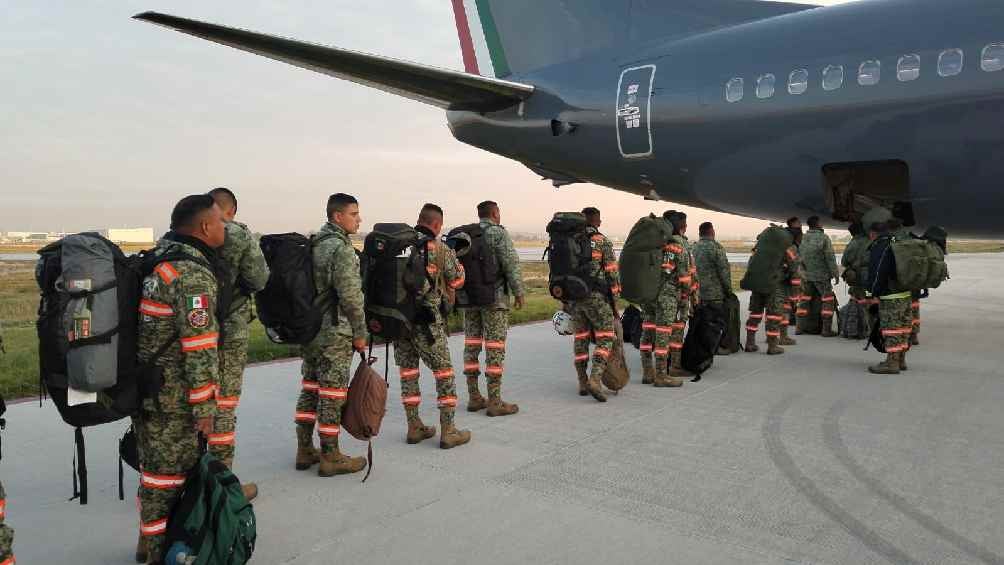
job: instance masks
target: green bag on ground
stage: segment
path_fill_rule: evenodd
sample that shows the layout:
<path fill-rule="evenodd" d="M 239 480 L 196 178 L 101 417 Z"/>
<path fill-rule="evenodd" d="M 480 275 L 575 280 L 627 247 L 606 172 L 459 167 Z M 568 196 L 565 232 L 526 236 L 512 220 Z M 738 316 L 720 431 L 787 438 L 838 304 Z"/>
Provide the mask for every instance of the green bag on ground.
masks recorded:
<path fill-rule="evenodd" d="M 933 288 L 938 288 L 942 282 L 948 278 L 948 271 L 943 252 L 937 244 L 921 239 L 912 239 L 893 240 L 891 247 L 896 263 L 896 288 L 902 291 L 916 291 Z"/>
<path fill-rule="evenodd" d="M 623 299 L 636 304 L 647 304 L 656 301 L 662 282 L 662 269 L 664 246 L 672 236 L 672 226 L 661 217 L 651 214 L 638 220 L 631 230 L 620 254 L 619 263 Z"/>
<path fill-rule="evenodd" d="M 773 293 L 781 284 L 784 274 L 781 267 L 783 263 L 785 254 L 793 242 L 793 236 L 788 230 L 779 226 L 770 226 L 758 235 L 756 247 L 748 263 L 747 270 L 740 284 L 742 289 L 765 294 Z"/>
<path fill-rule="evenodd" d="M 253 507 L 244 495 L 240 482 L 228 467 L 209 453 L 203 453 L 197 464 L 188 474 L 182 495 L 169 517 L 165 563 L 182 563 L 194 565 L 244 565 L 251 557 L 256 543 L 256 520 Z"/>

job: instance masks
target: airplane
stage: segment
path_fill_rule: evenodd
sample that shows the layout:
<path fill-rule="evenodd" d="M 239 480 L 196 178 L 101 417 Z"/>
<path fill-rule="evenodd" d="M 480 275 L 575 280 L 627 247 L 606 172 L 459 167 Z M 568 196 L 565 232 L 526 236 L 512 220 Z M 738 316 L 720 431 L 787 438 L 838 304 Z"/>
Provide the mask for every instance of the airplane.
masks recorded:
<path fill-rule="evenodd" d="M 459 141 L 518 161 L 557 186 L 588 182 L 648 198 L 757 218 L 820 215 L 831 228 L 858 219 L 874 205 L 899 206 L 909 225 L 940 225 L 954 237 L 999 237 L 1004 235 L 1004 202 L 1000 189 L 1004 169 L 1004 128 L 998 127 L 1004 117 L 1004 3 L 999 0 L 867 0 L 828 7 L 761 0 L 452 0 L 465 70 L 461 72 L 151 12 L 133 17 L 205 39 L 443 108 L 452 133 Z"/>

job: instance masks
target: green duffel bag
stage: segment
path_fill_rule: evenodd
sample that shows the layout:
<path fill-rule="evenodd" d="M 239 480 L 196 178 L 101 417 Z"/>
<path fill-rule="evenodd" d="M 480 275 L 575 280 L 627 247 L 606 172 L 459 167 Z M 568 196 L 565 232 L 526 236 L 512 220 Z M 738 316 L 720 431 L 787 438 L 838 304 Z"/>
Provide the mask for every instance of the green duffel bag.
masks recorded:
<path fill-rule="evenodd" d="M 779 226 L 770 226 L 758 236 L 756 245 L 748 263 L 747 270 L 740 284 L 742 289 L 765 294 L 773 293 L 781 284 L 784 276 L 782 267 L 787 249 L 793 244 L 793 235 L 786 229 Z"/>
<path fill-rule="evenodd" d="M 638 220 L 631 230 L 620 254 L 619 263 L 623 299 L 636 304 L 649 304 L 657 299 L 662 283 L 663 257 L 664 247 L 672 236 L 672 226 L 661 217 L 651 214 Z"/>
<path fill-rule="evenodd" d="M 925 289 L 938 288 L 942 282 L 948 278 L 948 271 L 943 252 L 939 246 L 931 241 L 912 238 L 892 241 L 891 247 L 896 263 L 896 289 L 903 291 L 917 291 Z"/>

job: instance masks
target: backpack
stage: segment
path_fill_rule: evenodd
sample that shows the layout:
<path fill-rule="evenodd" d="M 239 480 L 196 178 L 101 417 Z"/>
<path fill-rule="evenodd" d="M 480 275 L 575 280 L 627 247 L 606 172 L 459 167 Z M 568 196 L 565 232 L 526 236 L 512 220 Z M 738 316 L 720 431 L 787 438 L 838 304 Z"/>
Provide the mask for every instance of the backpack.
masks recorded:
<path fill-rule="evenodd" d="M 188 473 L 182 494 L 169 516 L 164 563 L 183 563 L 187 565 L 243 565 L 251 558 L 256 542 L 256 520 L 253 507 L 243 493 L 240 482 L 227 466 L 210 454 L 204 452 L 195 467 Z"/>
<path fill-rule="evenodd" d="M 641 312 L 636 306 L 632 305 L 626 308 L 623 313 L 621 319 L 621 324 L 624 333 L 623 340 L 626 343 L 631 343 L 636 349 L 640 348 L 643 331 L 642 327 L 643 321 Z"/>
<path fill-rule="evenodd" d="M 260 241 L 260 246 L 269 269 L 269 276 L 266 286 L 255 295 L 257 314 L 266 330 L 267 336 L 275 343 L 304 345 L 313 340 L 322 326 L 325 309 L 320 304 L 325 295 L 317 293 L 314 277 L 313 250 L 319 242 L 334 236 L 330 234 L 319 238 L 309 238 L 297 233 L 264 235 Z M 331 307 L 333 323 L 338 324 L 337 312 L 338 300 L 335 294 Z"/>
<path fill-rule="evenodd" d="M 740 341 L 742 329 L 742 315 L 740 302 L 738 298 L 733 292 L 724 297 L 723 303 L 725 326 L 726 331 L 720 346 L 732 353 L 736 353 L 741 349 L 741 345 Z"/>
<path fill-rule="evenodd" d="M 499 266 L 497 258 L 491 249 L 486 244 L 484 231 L 480 224 L 471 224 L 455 228 L 447 234 L 447 245 L 458 251 L 457 255 L 465 271 L 466 276 L 463 290 L 457 294 L 457 308 L 468 308 L 495 305 L 497 284 L 499 280 Z M 470 246 L 464 249 L 459 246 L 459 242 L 462 238 L 461 234 L 466 234 Z"/>
<path fill-rule="evenodd" d="M 601 379 L 602 384 L 608 389 L 616 393 L 627 385 L 630 381 L 630 370 L 626 361 L 624 350 L 624 332 L 620 321 L 615 318 L 613 324 L 615 332 L 615 338 L 613 341 L 613 346 L 609 360 Z"/>
<path fill-rule="evenodd" d="M 379 223 L 365 238 L 362 259 L 363 283 L 367 324 L 370 333 L 389 341 L 398 338 L 406 328 L 417 322 L 431 322 L 430 313 L 422 311 L 419 301 L 425 280 L 435 284 L 428 273 L 428 255 L 426 247 L 422 243 L 426 241 L 417 230 L 405 223 Z"/>
<path fill-rule="evenodd" d="M 193 260 L 209 267 L 205 260 L 178 251 L 155 256 L 147 251 L 127 257 L 115 244 L 96 233 L 82 233 L 68 236 L 41 249 L 36 267 L 36 280 L 41 292 L 37 330 L 39 341 L 40 388 L 50 396 L 64 421 L 75 428 L 74 482 L 73 497 L 87 505 L 87 475 L 85 442 L 82 428 L 113 422 L 134 414 L 139 408 L 143 398 L 156 396 L 160 384 L 144 376 L 153 363 L 142 365 L 137 362 L 138 316 L 143 280 L 159 264 L 166 261 Z M 80 402 L 71 397 L 71 390 L 97 394 L 97 399 Z M 172 338 L 150 359 L 158 359 L 174 342 Z"/>
<path fill-rule="evenodd" d="M 742 289 L 765 294 L 773 293 L 781 284 L 784 274 L 781 268 L 786 253 L 793 241 L 793 235 L 787 230 L 779 226 L 770 226 L 758 236 L 755 249 L 748 263 L 747 270 L 740 284 Z"/>
<path fill-rule="evenodd" d="M 662 283 L 663 261 L 664 247 L 671 238 L 673 230 L 670 224 L 660 217 L 651 214 L 638 220 L 631 230 L 620 255 L 619 268 L 621 274 L 622 296 L 625 300 L 637 304 L 651 304 L 657 299 Z"/>
<path fill-rule="evenodd" d="M 894 239 L 890 246 L 896 260 L 896 278 L 895 287 L 901 291 L 916 291 L 932 288 L 938 288 L 944 280 L 948 279 L 948 271 L 943 252 L 936 243 L 921 239 Z"/>
<path fill-rule="evenodd" d="M 362 361 L 359 365 L 351 382 L 341 419 L 341 428 L 357 439 L 368 442 L 368 462 L 367 471 L 362 481 L 366 481 L 372 469 L 372 438 L 378 436 L 385 413 L 389 387 L 386 377 L 382 378 L 371 366 L 375 359 L 368 360 L 362 355 Z"/>
<path fill-rule="evenodd" d="M 592 245 L 586 230 L 586 220 L 584 214 L 572 212 L 557 212 L 547 226 L 546 230 L 549 236 L 549 242 L 544 254 L 549 266 L 549 292 L 553 298 L 563 301 L 579 300 L 588 297 L 592 290 L 600 287 L 590 271 L 592 259 Z"/>
<path fill-rule="evenodd" d="M 840 309 L 838 314 L 839 322 L 839 332 L 840 336 L 848 339 L 862 339 L 867 337 L 867 330 L 862 306 L 852 299 Z"/>
<path fill-rule="evenodd" d="M 695 383 L 700 380 L 703 373 L 710 369 L 714 362 L 714 358 L 721 344 L 726 331 L 726 324 L 719 311 L 707 305 L 698 305 L 690 322 L 689 329 L 684 342 L 681 359 L 682 368 L 697 375 L 692 379 Z"/>

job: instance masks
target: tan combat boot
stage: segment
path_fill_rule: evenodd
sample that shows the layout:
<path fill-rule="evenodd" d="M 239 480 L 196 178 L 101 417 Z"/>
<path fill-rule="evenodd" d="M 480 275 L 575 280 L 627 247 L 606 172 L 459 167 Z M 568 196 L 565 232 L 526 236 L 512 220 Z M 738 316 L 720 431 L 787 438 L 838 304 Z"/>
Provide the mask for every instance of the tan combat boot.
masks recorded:
<path fill-rule="evenodd" d="M 797 345 L 797 341 L 789 336 L 788 333 L 789 326 L 782 326 L 781 333 L 780 341 L 780 345 L 785 346 L 792 346 Z"/>
<path fill-rule="evenodd" d="M 467 405 L 467 412 L 477 412 L 484 409 L 488 406 L 487 400 L 479 393 L 471 396 Z"/>
<path fill-rule="evenodd" d="M 906 353 L 905 351 L 898 354 L 899 356 L 899 367 L 901 371 L 907 371 L 908 367 L 906 363 Z"/>
<path fill-rule="evenodd" d="M 148 556 L 145 537 L 140 532 L 138 539 L 136 548 L 134 556 L 135 562 L 142 564 L 146 563 Z"/>
<path fill-rule="evenodd" d="M 760 350 L 756 344 L 756 331 L 747 330 L 747 338 L 744 350 L 747 352 L 756 352 Z"/>
<path fill-rule="evenodd" d="M 669 370 L 669 374 L 670 378 L 679 379 L 692 376 L 694 374 L 682 368 L 682 351 L 675 351 L 671 353 L 671 366 Z"/>
<path fill-rule="evenodd" d="M 441 431 L 440 449 L 451 449 L 465 444 L 469 442 L 471 438 L 471 432 L 468 430 L 458 430 L 452 422 L 452 418 L 448 418 L 445 410 L 441 410 Z"/>
<path fill-rule="evenodd" d="M 425 440 L 433 437 L 437 434 L 437 430 L 435 426 L 427 426 L 419 419 L 417 419 L 413 422 L 409 422 L 406 440 L 408 444 L 417 444 Z"/>
<path fill-rule="evenodd" d="M 680 378 L 667 375 L 656 375 L 653 386 L 657 388 L 662 388 L 669 387 L 674 388 L 683 386 L 683 380 Z"/>
<path fill-rule="evenodd" d="M 779 339 L 778 337 L 768 337 L 767 341 L 768 345 L 767 355 L 778 355 L 786 353 L 783 348 L 778 345 Z"/>
<path fill-rule="evenodd" d="M 318 475 L 322 477 L 329 477 L 338 475 L 355 473 L 363 470 L 366 466 L 366 457 L 350 457 L 341 453 L 337 447 L 333 451 L 326 453 L 322 452 L 320 455 L 320 463 L 318 471 Z"/>
<path fill-rule="evenodd" d="M 887 353 L 887 357 L 886 360 L 876 365 L 869 367 L 869 372 L 875 374 L 900 374 L 900 361 L 898 353 Z"/>
<path fill-rule="evenodd" d="M 579 396 L 585 396 L 589 395 L 588 379 L 588 375 L 585 367 L 576 366 L 576 369 L 579 387 Z"/>
<path fill-rule="evenodd" d="M 656 377 L 656 372 L 655 367 L 649 367 L 647 368 L 643 368 L 642 384 L 654 384 Z"/>
<path fill-rule="evenodd" d="M 606 396 L 603 391 L 603 387 L 599 378 L 591 378 L 587 380 L 587 389 L 590 395 L 598 402 L 606 402 L 607 400 Z"/>
<path fill-rule="evenodd" d="M 309 446 L 298 446 L 295 461 L 295 466 L 296 470 L 307 470 L 320 461 L 319 452 L 313 445 Z"/>
<path fill-rule="evenodd" d="M 494 401 L 489 402 L 486 413 L 490 417 L 496 417 L 512 415 L 518 413 L 519 409 L 518 405 L 513 403 L 508 403 L 499 399 Z"/>

